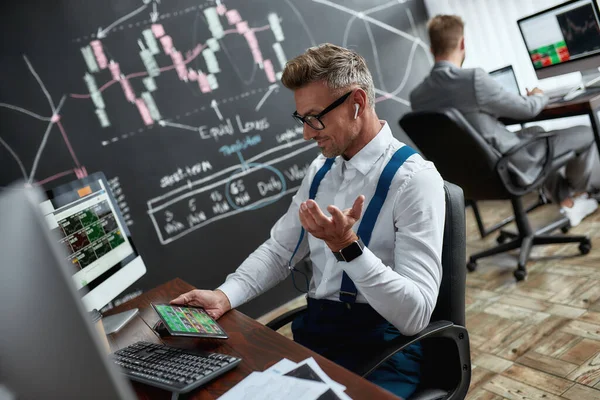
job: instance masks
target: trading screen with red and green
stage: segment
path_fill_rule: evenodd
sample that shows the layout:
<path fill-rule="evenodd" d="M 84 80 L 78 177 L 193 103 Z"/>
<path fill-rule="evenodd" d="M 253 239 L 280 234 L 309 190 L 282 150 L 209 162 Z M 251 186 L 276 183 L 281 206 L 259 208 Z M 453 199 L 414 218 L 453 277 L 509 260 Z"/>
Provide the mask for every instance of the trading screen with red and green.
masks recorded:
<path fill-rule="evenodd" d="M 208 316 L 204 310 L 200 309 L 181 307 L 166 305 L 156 305 L 155 307 L 157 311 L 171 330 L 178 332 L 200 333 L 215 334 L 222 334 L 224 333 L 214 321 Z"/>
<path fill-rule="evenodd" d="M 546 12 L 518 21 L 530 56 L 535 69 L 547 67 L 600 52 L 600 24 L 597 12 L 591 0 L 584 0 L 570 3 L 562 7 L 551 9 Z"/>

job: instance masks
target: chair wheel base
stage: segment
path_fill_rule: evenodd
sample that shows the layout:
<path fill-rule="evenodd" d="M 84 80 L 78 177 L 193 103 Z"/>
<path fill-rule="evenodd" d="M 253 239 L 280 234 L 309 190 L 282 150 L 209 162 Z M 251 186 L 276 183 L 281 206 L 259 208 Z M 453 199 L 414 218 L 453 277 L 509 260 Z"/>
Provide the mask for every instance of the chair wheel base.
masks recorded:
<path fill-rule="evenodd" d="M 561 232 L 564 234 L 568 233 L 570 229 L 570 226 L 564 226 L 560 228 Z"/>
<path fill-rule="evenodd" d="M 477 265 L 476 261 L 469 261 L 467 264 L 467 270 L 470 272 L 472 272 L 476 270 L 477 269 Z"/>
<path fill-rule="evenodd" d="M 496 239 L 496 241 L 498 244 L 502 244 L 506 242 L 508 239 L 508 237 L 502 233 L 500 233 Z"/>
<path fill-rule="evenodd" d="M 516 270 L 515 270 L 513 274 L 517 281 L 521 281 L 525 279 L 527 275 L 527 273 L 525 269 L 520 267 Z"/>
<path fill-rule="evenodd" d="M 588 254 L 591 250 L 592 247 L 591 242 L 588 238 L 587 240 L 579 244 L 579 250 L 582 255 L 584 255 Z"/>

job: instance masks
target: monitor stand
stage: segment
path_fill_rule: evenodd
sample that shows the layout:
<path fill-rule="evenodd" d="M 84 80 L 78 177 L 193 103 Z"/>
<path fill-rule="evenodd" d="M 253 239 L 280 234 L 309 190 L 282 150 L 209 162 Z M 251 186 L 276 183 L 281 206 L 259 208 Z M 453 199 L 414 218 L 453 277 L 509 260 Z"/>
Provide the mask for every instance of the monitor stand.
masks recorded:
<path fill-rule="evenodd" d="M 105 334 L 107 335 L 118 332 L 120 330 L 139 313 L 139 309 L 136 308 L 131 310 L 108 316 L 103 316 L 102 321 L 104 328 Z"/>
<path fill-rule="evenodd" d="M 600 70 L 597 68 L 593 69 L 587 70 L 581 72 L 582 78 L 582 82 L 586 88 L 600 88 Z"/>

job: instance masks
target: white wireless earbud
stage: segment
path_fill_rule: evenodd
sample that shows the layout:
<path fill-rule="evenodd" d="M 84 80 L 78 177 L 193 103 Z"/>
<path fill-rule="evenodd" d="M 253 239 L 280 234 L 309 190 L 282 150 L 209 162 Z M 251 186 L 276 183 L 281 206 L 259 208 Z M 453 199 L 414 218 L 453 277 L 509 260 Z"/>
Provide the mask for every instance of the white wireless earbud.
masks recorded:
<path fill-rule="evenodd" d="M 357 119 L 358 113 L 360 108 L 359 104 L 355 104 L 354 107 L 355 105 L 355 112 L 354 119 Z"/>

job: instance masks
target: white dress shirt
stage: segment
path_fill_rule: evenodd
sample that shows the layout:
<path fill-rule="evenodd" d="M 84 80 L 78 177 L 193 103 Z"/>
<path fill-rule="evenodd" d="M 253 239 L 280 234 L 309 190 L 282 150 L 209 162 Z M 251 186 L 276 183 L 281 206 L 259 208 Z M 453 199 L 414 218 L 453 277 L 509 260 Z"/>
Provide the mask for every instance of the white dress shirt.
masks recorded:
<path fill-rule="evenodd" d="M 368 303 L 404 335 L 413 335 L 427 327 L 436 303 L 442 275 L 441 255 L 445 215 L 445 198 L 442 179 L 432 163 L 424 160 L 418 153 L 408 158 L 395 175 L 373 231 L 370 242 L 363 254 L 350 262 L 338 262 L 325 242 L 307 233 L 294 259 L 296 263 L 309 254 L 313 265 L 313 272 L 308 295 L 313 298 L 338 301 L 343 271 L 347 273 L 358 289 L 357 303 Z M 248 257 L 234 273 L 230 274 L 219 288 L 226 294 L 234 308 L 261 294 L 289 276 L 288 262 L 297 243 L 302 228 L 298 214 L 300 204 L 308 199 L 311 182 L 326 159 L 321 154 L 312 163 L 288 210 L 271 229 L 270 238 Z M 393 137 L 387 122 L 382 121 L 382 130 L 349 161 L 339 156 L 321 182 L 315 200 L 323 212 L 328 215 L 327 206 L 334 205 L 342 210 L 351 207 L 361 193 L 367 197 L 362 211 L 363 215 L 374 193 L 382 171 L 397 149 L 405 145 Z M 353 227 L 358 230 L 361 219 Z"/>

